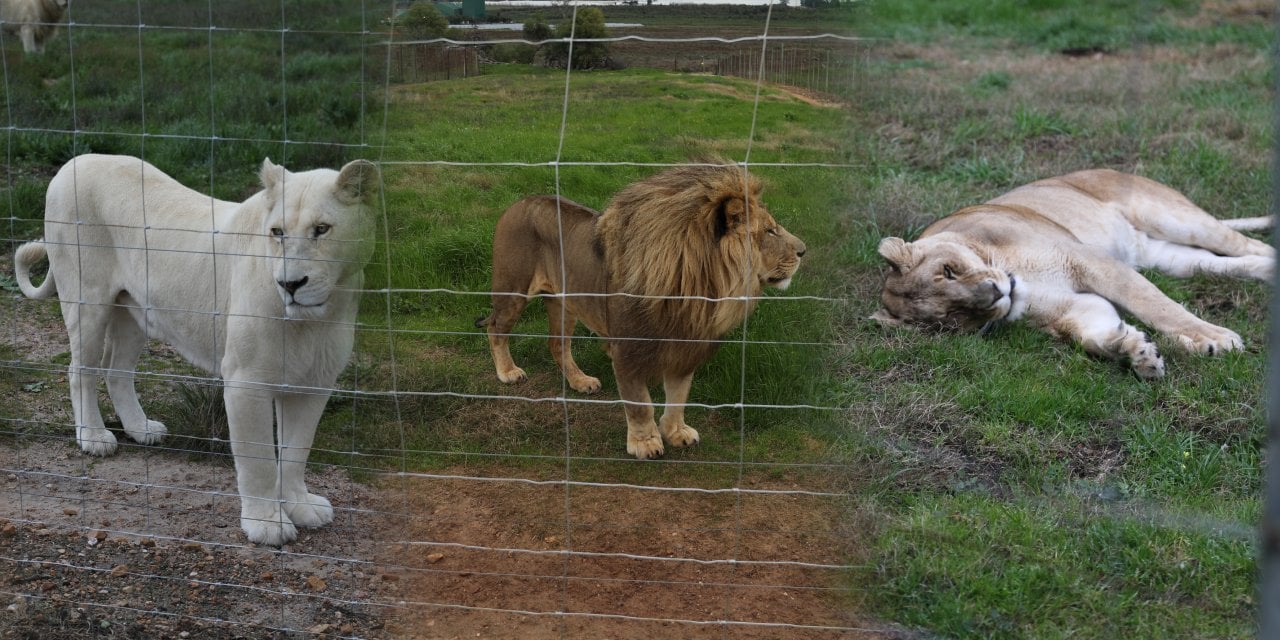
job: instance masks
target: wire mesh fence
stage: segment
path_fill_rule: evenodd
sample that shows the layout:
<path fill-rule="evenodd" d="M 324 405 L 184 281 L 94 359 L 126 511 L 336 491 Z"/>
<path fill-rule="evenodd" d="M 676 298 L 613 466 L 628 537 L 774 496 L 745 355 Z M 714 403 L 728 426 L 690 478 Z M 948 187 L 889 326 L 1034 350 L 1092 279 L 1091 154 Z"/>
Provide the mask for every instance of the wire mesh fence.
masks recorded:
<path fill-rule="evenodd" d="M 579 359 L 603 380 L 603 392 L 584 395 L 567 386 L 546 354 L 547 320 L 529 320 L 510 331 L 515 357 L 529 366 L 529 381 L 511 387 L 494 380 L 485 331 L 473 322 L 489 308 L 488 249 L 497 215 L 519 197 L 540 192 L 582 198 L 601 209 L 610 193 L 663 168 L 689 166 L 694 150 L 715 152 L 737 171 L 755 172 L 756 104 L 775 89 L 757 78 L 739 82 L 727 149 L 695 136 L 674 145 L 599 139 L 615 114 L 591 114 L 621 82 L 564 69 L 491 72 L 487 83 L 426 94 L 415 82 L 481 76 L 479 52 L 507 39 L 405 44 L 385 24 L 396 3 L 151 3 L 72 4 L 45 57 L 24 55 L 5 37 L 7 273 L 13 273 L 18 246 L 41 237 L 52 261 L 4 282 L 3 421 L 3 540 L 8 626 L 41 634 L 229 637 L 245 635 L 595 637 L 673 629 L 680 635 L 845 637 L 891 633 L 845 612 L 850 562 L 836 515 L 845 499 L 843 461 L 826 455 L 774 455 L 752 430 L 778 419 L 825 422 L 843 408 L 824 397 L 753 384 L 755 354 L 797 365 L 819 360 L 832 341 L 820 331 L 745 330 L 725 341 L 710 378 L 722 388 L 685 403 L 711 446 L 642 462 L 627 454 L 624 413 L 598 336 L 578 332 Z M 336 291 L 363 295 L 351 316 L 313 316 L 287 299 L 282 311 L 242 303 L 256 288 L 302 296 L 308 285 L 289 271 L 341 269 L 362 259 L 308 248 L 352 223 L 349 213 L 297 223 L 318 209 L 305 202 L 336 178 L 303 170 L 341 168 L 361 158 L 380 166 L 377 195 L 366 203 L 378 229 L 363 283 L 345 280 Z M 755 305 L 765 324 L 786 305 L 828 314 L 843 303 L 816 286 L 797 292 L 706 300 L 713 305 Z M 763 155 L 759 166 L 787 182 L 848 171 L 840 154 Z M 350 361 L 335 380 L 311 376 L 334 350 L 327 340 L 353 344 Z M 768 13 L 731 39 L 767 50 L 773 42 Z M 625 127 L 692 131 L 700 116 L 678 113 Z M 673 50 L 687 44 L 728 51 L 717 33 L 649 40 Z M 60 300 L 19 296 L 17 284 L 54 276 Z M 147 342 L 136 364 L 118 355 L 134 326 Z M 253 280 L 239 265 L 281 265 L 273 283 Z M 124 390 L 132 379 L 150 421 L 139 423 Z M 140 272 L 130 288 L 104 285 L 129 267 Z M 244 402 L 267 428 L 246 436 Z M 144 169 L 143 160 L 195 191 L 183 191 Z M 68 218 L 56 220 L 54 200 L 65 182 Z M 478 105 L 499 97 L 510 101 L 510 112 L 487 112 Z M 100 377 L 73 404 L 66 390 Z M 106 429 L 85 429 L 100 403 Z M 680 85 L 674 77 L 641 80 L 651 88 Z M 290 483 L 309 458 L 302 494 Z M 92 164 L 86 153 L 133 157 Z M 306 441 L 307 420 L 319 422 L 314 443 Z M 258 365 L 236 368 L 229 350 Z M 357 239 L 335 234 L 331 248 Z M 266 496 L 245 482 L 274 486 Z M 264 157 L 294 173 L 276 174 Z"/>

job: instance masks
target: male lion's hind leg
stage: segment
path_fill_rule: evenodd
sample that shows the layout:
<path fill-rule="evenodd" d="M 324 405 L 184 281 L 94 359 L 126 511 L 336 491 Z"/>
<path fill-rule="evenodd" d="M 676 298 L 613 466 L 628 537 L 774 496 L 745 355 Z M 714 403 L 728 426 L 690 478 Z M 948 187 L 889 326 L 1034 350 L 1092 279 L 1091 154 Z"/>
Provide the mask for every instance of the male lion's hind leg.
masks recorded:
<path fill-rule="evenodd" d="M 1076 340 L 1090 354 L 1118 361 L 1130 367 L 1136 376 L 1145 380 L 1153 380 L 1163 377 L 1165 373 L 1164 362 L 1156 346 L 1144 332 L 1122 321 L 1114 306 L 1104 298 L 1091 294 L 1074 294 L 1058 316 L 1050 322 L 1048 327 L 1051 333 Z"/>
<path fill-rule="evenodd" d="M 657 458 L 664 454 L 663 441 L 653 417 L 654 412 L 649 393 L 644 379 L 618 374 L 617 378 L 620 398 L 625 401 L 624 408 L 627 424 L 627 452 L 642 460 Z M 617 360 L 615 360 L 615 373 L 618 373 Z"/>
<path fill-rule="evenodd" d="M 497 376 L 500 381 L 507 384 L 521 382 L 527 379 L 526 372 L 515 364 L 509 350 L 510 333 L 527 303 L 527 299 L 523 296 L 503 294 L 495 292 L 493 296 L 493 311 L 490 316 L 477 322 L 477 326 L 486 326 L 489 345 Z"/>
<path fill-rule="evenodd" d="M 146 417 L 139 403 L 134 382 L 134 377 L 138 358 L 145 345 L 145 334 L 135 321 L 126 307 L 116 307 L 112 310 L 107 334 L 106 348 L 103 357 L 103 365 L 107 370 L 107 387 L 113 405 L 126 433 L 134 440 L 143 444 L 154 444 L 160 441 L 168 431 L 164 424 Z"/>
<path fill-rule="evenodd" d="M 666 443 L 676 447 L 683 447 L 697 444 L 700 440 L 699 433 L 685 423 L 684 412 L 692 382 L 693 372 L 685 374 L 670 374 L 664 375 L 665 405 L 664 412 L 659 422 L 660 431 Z"/>
<path fill-rule="evenodd" d="M 571 339 L 577 320 L 560 301 L 548 298 L 544 300 L 549 319 L 549 346 L 554 359 L 572 388 L 581 393 L 597 393 L 602 387 L 598 378 L 585 374 L 578 366 L 571 352 Z"/>

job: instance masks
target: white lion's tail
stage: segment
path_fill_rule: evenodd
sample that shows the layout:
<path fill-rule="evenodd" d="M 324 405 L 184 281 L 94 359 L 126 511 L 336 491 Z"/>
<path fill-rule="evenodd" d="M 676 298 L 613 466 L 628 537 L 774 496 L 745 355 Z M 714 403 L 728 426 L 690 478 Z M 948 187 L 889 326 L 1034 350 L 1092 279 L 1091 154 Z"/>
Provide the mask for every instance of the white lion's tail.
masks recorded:
<path fill-rule="evenodd" d="M 1227 226 L 1238 231 L 1259 231 L 1268 229 L 1273 226 L 1273 216 L 1262 216 L 1260 217 L 1229 219 L 1220 220 Z"/>
<path fill-rule="evenodd" d="M 30 298 L 37 299 L 50 298 L 57 290 L 52 268 L 48 273 L 43 282 L 38 288 L 32 285 L 30 275 L 30 267 L 34 264 L 47 256 L 47 252 L 43 240 L 23 244 L 16 250 L 14 262 L 16 280 L 23 294 Z"/>

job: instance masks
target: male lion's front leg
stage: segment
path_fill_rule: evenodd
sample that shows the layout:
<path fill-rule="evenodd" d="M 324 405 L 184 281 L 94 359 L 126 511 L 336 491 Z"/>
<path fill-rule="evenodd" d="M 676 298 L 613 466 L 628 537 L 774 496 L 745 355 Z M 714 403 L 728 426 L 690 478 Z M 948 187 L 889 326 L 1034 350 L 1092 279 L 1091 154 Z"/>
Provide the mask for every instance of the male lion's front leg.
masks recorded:
<path fill-rule="evenodd" d="M 291 394 L 281 396 L 276 402 L 280 449 L 280 491 L 284 501 L 283 508 L 295 525 L 305 527 L 317 527 L 330 523 L 333 519 L 333 508 L 326 498 L 308 492 L 305 483 L 305 468 L 317 426 L 329 394 L 318 392 L 314 394 Z"/>
<path fill-rule="evenodd" d="M 624 406 L 628 429 L 627 438 L 627 452 L 642 460 L 660 457 L 664 454 L 663 442 L 653 417 L 654 413 L 650 395 L 644 379 L 631 376 L 620 373 L 615 359 L 615 373 L 617 377 L 620 398 L 626 402 Z"/>
<path fill-rule="evenodd" d="M 1043 323 L 1050 332 L 1061 337 L 1069 337 L 1080 343 L 1088 353 L 1127 364 L 1137 376 L 1145 380 L 1162 378 L 1165 372 L 1164 363 L 1155 344 L 1140 330 L 1122 321 L 1115 307 L 1105 299 L 1092 294 L 1070 294 L 1069 298 L 1058 305 L 1050 305 L 1050 309 L 1056 308 L 1056 313 L 1051 313 L 1047 322 Z"/>
<path fill-rule="evenodd" d="M 683 375 L 669 373 L 664 376 L 665 408 L 659 423 L 662 436 L 666 443 L 676 447 L 682 447 L 697 444 L 700 440 L 698 432 L 686 424 L 684 418 L 684 413 L 692 381 L 693 371 Z"/>
<path fill-rule="evenodd" d="M 267 390 L 240 387 L 230 376 L 223 393 L 228 417 L 229 433 L 236 471 L 237 486 L 241 501 L 241 526 L 251 542 L 273 546 L 279 546 L 297 538 L 297 531 L 294 523 L 283 506 L 283 499 L 277 479 L 279 469 L 273 430 L 273 393 Z"/>

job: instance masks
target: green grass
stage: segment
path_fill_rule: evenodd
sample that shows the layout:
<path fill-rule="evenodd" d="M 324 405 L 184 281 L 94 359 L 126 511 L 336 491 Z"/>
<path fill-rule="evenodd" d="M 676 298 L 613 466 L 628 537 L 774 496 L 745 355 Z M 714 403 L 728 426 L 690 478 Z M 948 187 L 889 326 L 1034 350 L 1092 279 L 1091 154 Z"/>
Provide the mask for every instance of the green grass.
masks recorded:
<path fill-rule="evenodd" d="M 868 483 L 862 510 L 881 518 L 869 569 L 852 580 L 867 591 L 866 606 L 882 616 L 948 637 L 1248 637 L 1254 633 L 1255 530 L 1260 505 L 1268 286 L 1212 277 L 1179 280 L 1148 273 L 1160 288 L 1199 316 L 1242 333 L 1249 347 L 1219 358 L 1191 356 L 1159 337 L 1169 375 L 1152 384 L 1027 327 L 1005 327 L 989 336 L 951 336 L 878 328 L 864 319 L 874 308 L 881 267 L 874 240 L 886 234 L 912 238 L 933 219 L 1037 178 L 1096 165 L 1137 172 L 1175 186 L 1210 212 L 1226 217 L 1264 214 L 1271 207 L 1272 74 L 1267 59 L 1272 26 L 1264 20 L 1240 19 L 1191 3 L 939 2 L 870 2 L 858 12 L 859 25 L 892 39 L 873 53 L 854 133 L 871 169 L 858 175 L 845 271 L 859 293 L 840 336 L 849 348 L 839 364 L 855 419 L 876 424 L 850 455 L 881 459 L 881 481 Z M 1057 52 L 1076 46 L 1105 52 L 1080 60 Z M 1193 64 L 1210 64 L 1219 72 L 1202 77 L 1187 75 Z"/>

